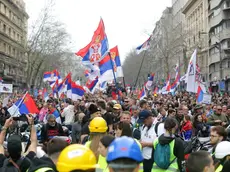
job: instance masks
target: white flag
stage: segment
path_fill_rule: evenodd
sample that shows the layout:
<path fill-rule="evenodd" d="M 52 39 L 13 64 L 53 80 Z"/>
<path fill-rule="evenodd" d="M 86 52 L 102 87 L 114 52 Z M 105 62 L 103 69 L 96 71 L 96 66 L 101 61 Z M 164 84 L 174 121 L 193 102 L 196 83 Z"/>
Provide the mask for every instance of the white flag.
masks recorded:
<path fill-rule="evenodd" d="M 196 87 L 196 83 L 195 85 L 196 79 L 196 62 L 197 50 L 195 50 L 191 57 L 188 67 L 187 72 L 187 89 L 185 89 L 189 92 L 197 93 L 195 92 L 197 92 Z"/>

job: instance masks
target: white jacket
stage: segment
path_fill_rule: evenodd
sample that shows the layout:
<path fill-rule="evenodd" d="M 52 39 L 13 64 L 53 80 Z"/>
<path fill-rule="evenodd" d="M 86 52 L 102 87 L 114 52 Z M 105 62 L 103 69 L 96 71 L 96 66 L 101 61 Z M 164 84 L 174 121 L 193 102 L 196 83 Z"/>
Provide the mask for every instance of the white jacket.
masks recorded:
<path fill-rule="evenodd" d="M 75 118 L 74 109 L 74 105 L 68 105 L 68 106 L 64 108 L 62 114 L 61 112 L 61 116 L 65 118 L 64 124 L 66 125 L 70 125 L 70 124 L 74 123 Z"/>

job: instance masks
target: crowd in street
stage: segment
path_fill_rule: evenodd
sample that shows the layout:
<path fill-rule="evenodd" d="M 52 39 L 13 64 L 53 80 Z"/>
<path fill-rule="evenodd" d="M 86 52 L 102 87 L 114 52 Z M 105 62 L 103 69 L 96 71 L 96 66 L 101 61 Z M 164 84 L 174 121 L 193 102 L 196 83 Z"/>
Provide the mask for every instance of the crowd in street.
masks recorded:
<path fill-rule="evenodd" d="M 85 94 L 81 100 L 75 101 L 66 98 L 60 99 L 51 98 L 46 102 L 39 96 L 34 99 L 39 110 L 39 114 L 24 114 L 26 120 L 17 120 L 11 117 L 7 110 L 11 107 L 18 97 L 11 98 L 5 106 L 0 101 L 0 123 L 1 127 L 0 140 L 0 171 L 43 172 L 50 172 L 54 171 L 65 172 L 86 172 L 101 171 L 105 172 L 109 171 L 118 172 L 172 172 L 177 171 L 186 172 L 225 172 L 230 171 L 230 131 L 229 127 L 230 123 L 230 97 L 227 93 L 221 94 L 217 93 L 213 93 L 211 103 L 201 104 L 196 103 L 196 96 L 185 92 L 179 92 L 174 95 L 150 94 L 146 98 L 139 100 L 136 95 L 131 93 L 127 94 L 124 89 L 123 94 L 118 97 L 118 100 L 113 100 L 109 94 L 100 92 L 93 94 Z M 25 131 L 30 135 L 26 137 Z"/>

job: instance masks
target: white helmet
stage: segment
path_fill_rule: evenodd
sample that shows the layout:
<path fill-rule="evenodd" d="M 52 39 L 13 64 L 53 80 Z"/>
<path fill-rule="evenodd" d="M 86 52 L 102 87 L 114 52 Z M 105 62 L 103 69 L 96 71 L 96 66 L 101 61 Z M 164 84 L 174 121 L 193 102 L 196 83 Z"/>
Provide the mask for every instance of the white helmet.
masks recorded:
<path fill-rule="evenodd" d="M 218 144 L 215 150 L 215 157 L 218 159 L 223 159 L 225 156 L 230 155 L 230 142 L 226 141 L 223 141 L 219 143 Z"/>

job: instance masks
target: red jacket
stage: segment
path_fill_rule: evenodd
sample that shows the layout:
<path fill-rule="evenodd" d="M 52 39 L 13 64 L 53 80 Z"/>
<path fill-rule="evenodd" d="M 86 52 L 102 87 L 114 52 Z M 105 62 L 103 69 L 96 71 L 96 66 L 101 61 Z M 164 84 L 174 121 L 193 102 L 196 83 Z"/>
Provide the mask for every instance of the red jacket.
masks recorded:
<path fill-rule="evenodd" d="M 192 130 L 192 125 L 191 121 L 189 121 L 185 122 L 182 126 L 182 131 L 181 129 L 182 132 Z"/>

